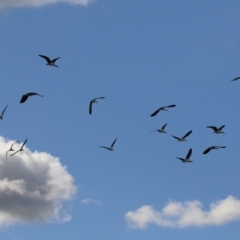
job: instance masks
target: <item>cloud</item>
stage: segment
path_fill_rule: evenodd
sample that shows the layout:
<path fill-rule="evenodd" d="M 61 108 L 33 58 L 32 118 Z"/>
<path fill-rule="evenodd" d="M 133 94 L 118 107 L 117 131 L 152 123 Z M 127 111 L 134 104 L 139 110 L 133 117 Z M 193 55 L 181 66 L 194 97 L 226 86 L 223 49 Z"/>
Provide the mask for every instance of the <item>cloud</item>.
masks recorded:
<path fill-rule="evenodd" d="M 62 205 L 65 200 L 70 200 L 76 191 L 72 176 L 67 171 L 66 167 L 62 166 L 58 158 L 54 157 L 47 153 L 43 152 L 32 152 L 24 145 L 24 152 L 19 152 L 12 157 L 8 156 L 8 160 L 6 162 L 6 152 L 14 141 L 8 141 L 0 136 L 0 226 L 7 226 L 18 223 L 35 223 L 51 221 L 61 222 L 68 221 L 72 218 L 66 211 L 65 213 Z M 15 150 L 20 148 L 21 144 L 16 143 L 13 147 Z"/>
<path fill-rule="evenodd" d="M 178 202 L 171 201 L 160 211 L 156 211 L 152 206 L 146 205 L 141 207 L 135 211 L 130 211 L 124 215 L 129 227 L 141 229 L 145 228 L 152 223 L 162 227 L 182 228 L 187 227 L 197 227 L 212 226 L 216 225 L 219 226 L 227 223 L 231 221 L 238 220 L 240 217 L 240 200 L 232 196 L 228 196 L 228 197 L 222 200 L 211 203 L 209 211 L 204 211 L 202 203 L 198 201 L 194 201 Z"/>
<path fill-rule="evenodd" d="M 93 204 L 95 204 L 101 206 L 101 202 L 99 200 L 89 199 L 84 199 L 79 202 L 85 205 L 88 205 L 92 203 Z"/>
<path fill-rule="evenodd" d="M 67 3 L 77 5 L 81 5 L 86 6 L 93 2 L 95 0 L 1 0 L 0 3 L 0 10 L 1 8 L 12 7 L 38 7 L 50 4 L 57 3 Z"/>

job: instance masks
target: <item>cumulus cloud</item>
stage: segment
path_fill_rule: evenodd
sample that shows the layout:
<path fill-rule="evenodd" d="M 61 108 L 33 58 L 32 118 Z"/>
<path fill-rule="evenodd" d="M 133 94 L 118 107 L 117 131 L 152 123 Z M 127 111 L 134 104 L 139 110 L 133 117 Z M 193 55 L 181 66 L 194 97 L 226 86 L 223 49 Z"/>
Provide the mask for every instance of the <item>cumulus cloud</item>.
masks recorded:
<path fill-rule="evenodd" d="M 238 220 L 240 217 L 240 200 L 232 196 L 228 196 L 228 197 L 222 200 L 212 203 L 208 211 L 204 211 L 202 203 L 198 201 L 194 201 L 178 202 L 171 201 L 160 211 L 155 210 L 153 206 L 145 205 L 134 211 L 130 211 L 124 215 L 129 227 L 141 229 L 145 228 L 152 223 L 162 227 L 184 228 L 185 227 L 197 227 L 212 226 L 217 225 L 217 226 L 225 224 L 231 221 Z"/>
<path fill-rule="evenodd" d="M 62 166 L 58 158 L 54 157 L 47 153 L 43 152 L 32 152 L 24 145 L 24 152 L 19 152 L 12 157 L 8 156 L 8 160 L 6 162 L 6 152 L 14 141 L 8 141 L 1 137 L 0 138 L 0 226 L 7 226 L 18 223 L 23 223 L 27 222 L 34 223 L 50 221 L 69 221 L 72 217 L 66 212 L 65 212 L 62 206 L 65 200 L 70 200 L 76 191 L 73 178 L 67 171 L 66 167 Z M 13 147 L 15 150 L 20 148 L 21 144 L 16 143 Z"/>
<path fill-rule="evenodd" d="M 57 3 L 66 3 L 86 6 L 95 0 L 1 0 L 0 3 L 0 8 L 11 7 L 38 7 L 50 4 Z"/>
<path fill-rule="evenodd" d="M 99 200 L 89 199 L 84 199 L 79 202 L 85 205 L 93 204 L 101 206 L 101 202 Z"/>

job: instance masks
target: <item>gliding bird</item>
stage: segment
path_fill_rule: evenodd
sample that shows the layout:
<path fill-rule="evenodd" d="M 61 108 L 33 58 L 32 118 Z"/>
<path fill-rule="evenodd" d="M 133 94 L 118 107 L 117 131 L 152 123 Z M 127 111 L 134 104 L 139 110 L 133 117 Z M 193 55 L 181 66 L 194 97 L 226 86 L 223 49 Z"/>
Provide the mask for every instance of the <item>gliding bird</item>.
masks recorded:
<path fill-rule="evenodd" d="M 15 151 L 14 153 L 9 156 L 12 156 L 16 154 L 16 153 L 20 151 L 24 151 L 23 148 L 27 141 L 27 138 L 22 145 L 19 150 Z"/>
<path fill-rule="evenodd" d="M 6 106 L 2 112 L 0 116 L 1 121 L 3 118 L 4 113 L 8 106 L 7 104 Z"/>
<path fill-rule="evenodd" d="M 192 153 L 192 148 L 190 148 L 188 152 L 188 154 L 187 154 L 185 159 L 183 158 L 175 157 L 180 160 L 184 163 L 192 162 L 194 161 L 190 160 L 190 157 Z"/>
<path fill-rule="evenodd" d="M 46 65 L 58 67 L 59 66 L 55 65 L 55 62 L 59 59 L 61 58 L 59 57 L 52 60 L 48 57 L 43 55 L 38 55 L 43 58 L 47 61 L 47 64 Z"/>
<path fill-rule="evenodd" d="M 180 141 L 183 142 L 181 141 L 186 141 L 186 139 L 184 139 L 192 133 L 192 130 L 189 131 L 189 132 L 185 134 L 182 138 L 177 137 L 173 135 L 171 136 L 173 137 L 179 141 Z"/>
<path fill-rule="evenodd" d="M 150 115 L 152 117 L 153 117 L 158 114 L 158 112 L 162 110 L 167 111 L 169 111 L 165 108 L 171 108 L 177 106 L 174 104 L 172 105 L 161 107 L 155 111 L 155 112 Z"/>
<path fill-rule="evenodd" d="M 14 151 L 13 146 L 13 145 L 18 142 L 20 141 L 16 141 L 13 143 L 12 144 L 10 148 L 6 153 L 6 161 L 7 159 L 7 153 L 10 151 Z"/>
<path fill-rule="evenodd" d="M 30 92 L 28 93 L 23 95 L 20 101 L 20 103 L 24 103 L 28 98 L 30 96 L 37 95 L 41 97 L 45 97 L 44 96 L 34 92 Z"/>
<path fill-rule="evenodd" d="M 99 103 L 95 100 L 99 99 L 103 99 L 106 97 L 97 97 L 99 98 L 94 98 L 94 99 L 90 101 L 89 108 L 89 113 L 91 116 L 92 112 L 92 104 L 95 103 Z"/>
<path fill-rule="evenodd" d="M 167 124 L 166 122 L 165 126 L 164 124 L 161 129 L 158 129 L 151 132 L 152 133 L 156 131 L 160 132 L 161 133 L 167 133 L 165 130 L 165 128 Z"/>
<path fill-rule="evenodd" d="M 109 147 L 101 146 L 99 146 L 99 147 L 107 149 L 110 151 L 114 151 L 113 147 L 117 139 L 118 138 L 116 138 L 111 145 L 110 149 Z"/>
<path fill-rule="evenodd" d="M 214 133 L 218 134 L 223 133 L 225 134 L 225 132 L 222 132 L 222 129 L 226 126 L 224 125 L 218 128 L 214 126 L 207 126 L 207 128 L 212 128 L 214 132 Z"/>
<path fill-rule="evenodd" d="M 206 154 L 212 150 L 218 150 L 220 148 L 226 148 L 226 146 L 212 146 L 208 148 L 202 153 L 205 154 Z"/>

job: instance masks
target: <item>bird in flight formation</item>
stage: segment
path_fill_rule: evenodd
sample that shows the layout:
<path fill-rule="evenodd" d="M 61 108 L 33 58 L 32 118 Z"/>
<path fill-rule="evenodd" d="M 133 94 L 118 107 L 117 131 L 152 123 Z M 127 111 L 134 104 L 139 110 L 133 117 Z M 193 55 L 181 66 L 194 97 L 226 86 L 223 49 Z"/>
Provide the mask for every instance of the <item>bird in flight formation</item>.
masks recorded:
<path fill-rule="evenodd" d="M 214 126 L 207 126 L 207 128 L 209 128 L 213 129 L 214 133 L 218 134 L 222 133 L 225 134 L 225 132 L 222 132 L 222 129 L 226 126 L 224 125 L 218 128 Z"/>
<path fill-rule="evenodd" d="M 114 148 L 115 141 L 116 143 L 117 137 L 113 142 L 110 147 L 100 146 L 98 147 L 108 149 L 110 151 L 114 151 L 113 146 Z"/>
<path fill-rule="evenodd" d="M 48 57 L 43 55 L 38 55 L 43 58 L 47 61 L 47 64 L 46 65 L 58 67 L 55 63 L 59 58 L 60 60 L 60 57 L 56 58 L 52 60 Z"/>
<path fill-rule="evenodd" d="M 220 148 L 226 148 L 226 146 L 212 146 L 208 148 L 202 153 L 205 154 L 206 154 L 212 150 L 218 150 Z"/>
<path fill-rule="evenodd" d="M 191 130 L 185 134 L 182 138 L 177 137 L 173 135 L 171 136 L 173 137 L 179 141 L 182 142 L 182 141 L 186 141 L 186 139 L 184 139 L 192 133 L 192 130 Z"/>
<path fill-rule="evenodd" d="M 20 103 L 24 103 L 28 98 L 30 96 L 39 95 L 37 96 L 43 97 L 44 97 L 44 96 L 34 92 L 31 92 L 24 94 L 21 99 L 20 102 Z"/>
<path fill-rule="evenodd" d="M 6 161 L 7 159 L 7 155 L 9 151 L 14 151 L 13 146 L 15 143 L 20 142 L 18 141 L 14 141 L 16 142 L 12 143 L 10 148 L 6 153 Z"/>
<path fill-rule="evenodd" d="M 8 106 L 7 104 L 6 106 L 2 112 L 0 116 L 1 121 L 2 120 L 4 115 L 4 113 L 6 110 Z"/>
<path fill-rule="evenodd" d="M 9 156 L 11 156 L 15 155 L 17 152 L 24 151 L 23 148 L 27 141 L 27 138 L 22 145 L 19 150 L 15 151 L 14 153 Z"/>
<path fill-rule="evenodd" d="M 92 104 L 94 103 L 98 103 L 97 100 L 99 99 L 103 99 L 106 97 L 97 97 L 99 98 L 94 98 L 94 99 L 90 101 L 89 108 L 89 113 L 91 116 L 92 112 Z"/>
<path fill-rule="evenodd" d="M 157 115 L 159 111 L 163 110 L 164 111 L 169 111 L 165 108 L 171 108 L 177 106 L 174 104 L 172 105 L 161 107 L 151 114 L 150 116 L 153 117 Z"/>
<path fill-rule="evenodd" d="M 163 125 L 161 129 L 158 129 L 151 132 L 152 133 L 156 131 L 160 132 L 161 133 L 167 133 L 165 130 L 166 125 L 167 126 L 167 123 Z"/>
<path fill-rule="evenodd" d="M 185 159 L 183 158 L 175 157 L 180 160 L 184 163 L 192 162 L 194 161 L 190 160 L 190 157 L 192 153 L 192 148 L 190 148 L 187 154 Z"/>

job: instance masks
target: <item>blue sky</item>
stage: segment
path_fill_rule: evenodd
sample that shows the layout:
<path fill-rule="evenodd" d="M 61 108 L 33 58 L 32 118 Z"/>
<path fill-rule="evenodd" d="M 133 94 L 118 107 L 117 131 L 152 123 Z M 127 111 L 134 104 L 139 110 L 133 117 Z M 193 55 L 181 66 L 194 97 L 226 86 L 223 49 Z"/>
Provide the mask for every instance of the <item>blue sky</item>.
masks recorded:
<path fill-rule="evenodd" d="M 240 75 L 240 36 L 239 32 L 240 6 L 239 1 L 164 1 L 64 0 L 2 0 L 0 4 L 1 56 L 1 108 L 8 107 L 1 122 L 0 155 L 0 238 L 4 240 L 47 239 L 108 239 L 121 240 L 194 239 L 238 239 L 240 214 L 239 167 L 239 150 L 238 141 L 240 133 L 238 108 L 240 103 L 239 95 L 240 81 L 229 81 Z M 13 147 L 18 150 L 28 137 L 24 150 L 6 160 L 5 155 L 13 142 L 19 140 Z M 62 57 L 56 62 L 59 68 L 46 66 L 46 61 L 38 56 L 40 54 L 53 58 Z M 29 92 L 37 92 L 45 97 L 32 96 L 23 104 L 19 103 L 22 95 Z M 158 107 L 176 104 L 175 108 L 160 112 L 154 117 L 149 117 Z M 193 163 L 183 163 L 175 157 L 185 157 L 191 147 Z M 88 110 L 90 99 L 106 96 L 93 106 L 93 114 L 89 115 Z M 205 126 L 223 126 L 226 134 L 216 134 Z M 214 150 L 205 155 L 201 154 L 208 146 L 226 146 L 226 149 Z M 192 130 L 186 142 L 179 142 L 170 135 L 181 136 Z M 110 146 L 114 138 L 118 138 L 112 152 L 97 146 Z M 166 134 L 151 132 L 162 127 L 166 122 Z"/>

